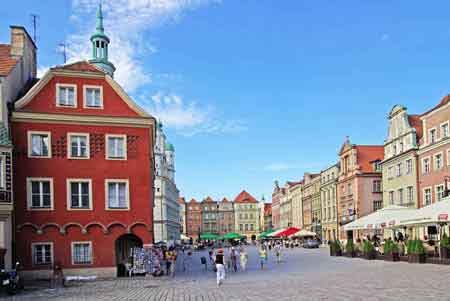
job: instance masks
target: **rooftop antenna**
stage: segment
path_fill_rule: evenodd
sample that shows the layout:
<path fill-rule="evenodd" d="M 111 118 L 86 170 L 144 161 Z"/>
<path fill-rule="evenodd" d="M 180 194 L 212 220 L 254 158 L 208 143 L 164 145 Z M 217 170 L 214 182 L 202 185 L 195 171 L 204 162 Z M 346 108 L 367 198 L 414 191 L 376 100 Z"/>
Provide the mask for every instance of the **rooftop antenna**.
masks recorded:
<path fill-rule="evenodd" d="M 59 44 L 59 51 L 63 56 L 64 64 L 66 64 L 67 60 L 66 45 L 67 47 L 66 43 L 62 42 L 60 43 Z"/>
<path fill-rule="evenodd" d="M 33 29 L 33 40 L 36 45 L 37 45 L 37 29 L 40 16 L 36 14 L 30 14 L 32 27 Z"/>

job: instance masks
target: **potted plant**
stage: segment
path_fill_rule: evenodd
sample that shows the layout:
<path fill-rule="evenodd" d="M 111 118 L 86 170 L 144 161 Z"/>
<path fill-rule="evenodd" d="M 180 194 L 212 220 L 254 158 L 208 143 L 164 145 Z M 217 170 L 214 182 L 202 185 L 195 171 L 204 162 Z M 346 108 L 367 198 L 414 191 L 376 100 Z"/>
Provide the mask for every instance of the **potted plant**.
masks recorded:
<path fill-rule="evenodd" d="M 376 258 L 376 251 L 374 246 L 370 241 L 366 240 L 363 243 L 363 249 L 364 257 L 369 260 L 377 259 Z"/>
<path fill-rule="evenodd" d="M 384 259 L 387 261 L 400 261 L 399 250 L 398 244 L 391 240 L 387 240 L 385 243 L 384 248 Z"/>
<path fill-rule="evenodd" d="M 440 242 L 440 250 L 441 258 L 450 258 L 450 240 L 448 236 L 444 233 Z"/>
<path fill-rule="evenodd" d="M 330 255 L 333 256 L 342 256 L 342 248 L 339 240 L 335 240 L 330 242 Z"/>
<path fill-rule="evenodd" d="M 351 241 L 350 238 L 347 242 L 345 249 L 346 249 L 346 256 L 349 257 L 356 257 L 356 253 L 355 246 L 352 239 Z"/>
<path fill-rule="evenodd" d="M 423 245 L 423 242 L 419 239 L 415 239 L 409 244 L 408 253 L 408 262 L 411 263 L 425 263 L 426 261 L 426 254 L 425 249 Z"/>

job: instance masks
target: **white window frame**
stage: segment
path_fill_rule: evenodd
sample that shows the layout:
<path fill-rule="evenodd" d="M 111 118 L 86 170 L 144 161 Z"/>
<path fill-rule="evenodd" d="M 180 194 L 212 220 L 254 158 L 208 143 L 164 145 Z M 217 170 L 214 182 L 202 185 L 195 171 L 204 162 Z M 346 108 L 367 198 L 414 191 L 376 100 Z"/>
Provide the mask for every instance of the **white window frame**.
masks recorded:
<path fill-rule="evenodd" d="M 83 160 L 90 159 L 90 137 L 89 133 L 82 133 L 70 132 L 68 133 L 67 134 L 67 142 L 68 140 L 67 146 L 67 150 L 68 158 L 71 159 Z M 72 153 L 72 145 L 71 140 L 72 136 L 81 136 L 86 137 L 86 152 L 87 156 L 85 157 L 81 157 L 73 156 Z"/>
<path fill-rule="evenodd" d="M 32 265 L 35 266 L 45 266 L 52 265 L 54 261 L 54 246 L 53 242 L 33 242 L 35 243 L 31 243 Z M 52 260 L 48 263 L 39 264 L 35 262 L 35 246 L 39 246 L 40 245 L 50 245 L 51 259 Z"/>
<path fill-rule="evenodd" d="M 72 211 L 94 210 L 93 209 L 93 201 L 92 186 L 92 179 L 84 178 L 70 178 L 66 180 L 67 202 L 67 210 Z M 74 182 L 78 183 L 80 182 L 84 183 L 88 183 L 89 195 L 89 206 L 88 208 L 74 207 L 71 206 L 71 183 L 75 183 Z"/>
<path fill-rule="evenodd" d="M 442 187 L 443 191 L 442 189 L 442 194 L 446 193 L 445 192 L 445 184 L 443 183 L 441 184 L 435 185 L 435 196 L 436 202 L 441 201 L 442 201 L 442 198 L 444 197 L 443 194 L 440 200 L 438 198 L 438 187 Z"/>
<path fill-rule="evenodd" d="M 450 126 L 449 121 L 447 121 L 440 124 L 440 140 L 442 140 L 442 139 L 450 137 Z M 443 133 L 443 126 L 446 125 L 447 125 L 447 136 L 444 136 Z"/>
<path fill-rule="evenodd" d="M 77 108 L 77 85 L 75 84 L 69 84 L 61 83 L 57 83 L 56 86 L 56 94 L 55 92 L 56 98 L 56 107 L 69 108 Z M 59 98 L 60 88 L 74 88 L 74 105 L 61 105 L 59 102 Z"/>
<path fill-rule="evenodd" d="M 395 192 L 394 190 L 390 190 L 388 193 L 388 197 L 389 205 L 394 205 L 395 203 Z M 391 197 L 392 195 L 392 199 Z"/>
<path fill-rule="evenodd" d="M 28 148 L 28 158 L 51 158 L 52 156 L 52 145 L 51 132 L 47 131 L 29 131 L 27 132 Z M 40 156 L 32 155 L 32 135 L 35 135 L 47 135 L 48 137 L 49 143 L 48 148 L 48 152 L 47 156 Z"/>
<path fill-rule="evenodd" d="M 405 162 L 406 169 L 406 173 L 405 174 L 407 175 L 412 174 L 413 170 L 413 160 L 411 159 L 407 159 Z"/>
<path fill-rule="evenodd" d="M 129 180 L 127 179 L 105 179 L 105 210 L 110 211 L 129 211 L 130 209 L 130 189 Z M 125 194 L 127 207 L 125 208 L 109 208 L 109 194 L 108 184 L 110 183 L 125 183 L 126 185 L 126 192 Z"/>
<path fill-rule="evenodd" d="M 105 143 L 106 148 L 105 157 L 108 160 L 127 160 L 127 135 L 121 134 L 106 134 L 105 137 L 106 140 Z M 123 141 L 124 147 L 123 145 L 124 153 L 124 157 L 122 158 L 109 157 L 109 138 L 123 138 L 124 143 Z"/>
<path fill-rule="evenodd" d="M 438 152 L 433 155 L 433 169 L 436 171 L 442 170 L 442 169 L 444 166 L 444 158 L 442 150 L 441 152 Z M 437 168 L 436 162 L 437 162 L 436 158 L 439 154 L 441 157 L 441 167 L 439 168 Z"/>
<path fill-rule="evenodd" d="M 435 127 L 428 129 L 428 145 L 435 143 L 438 141 L 438 129 L 437 131 L 436 127 Z M 434 129 L 435 133 L 435 139 L 434 143 L 431 139 L 432 137 L 431 133 Z"/>
<path fill-rule="evenodd" d="M 402 168 L 403 170 L 402 163 L 400 162 L 396 164 L 396 177 L 398 177 L 402 176 Z"/>
<path fill-rule="evenodd" d="M 104 108 L 103 91 L 103 86 L 99 85 L 83 85 L 83 108 L 88 109 L 102 109 Z M 100 106 L 89 106 L 87 103 L 87 89 L 99 89 L 100 91 Z"/>
<path fill-rule="evenodd" d="M 54 189 L 53 178 L 48 178 L 40 177 L 42 178 L 36 177 L 29 177 L 27 178 L 26 179 L 27 199 L 27 210 L 32 211 L 53 211 L 54 209 Z M 48 208 L 36 208 L 32 207 L 32 187 L 31 182 L 34 181 L 49 181 L 50 183 L 50 207 Z"/>
<path fill-rule="evenodd" d="M 427 206 L 433 204 L 433 190 L 431 186 L 427 186 L 429 187 L 424 187 L 422 192 L 423 194 L 423 206 Z M 427 204 L 426 201 L 426 190 L 430 189 L 428 190 L 430 190 L 430 204 Z"/>
<path fill-rule="evenodd" d="M 75 241 L 71 242 L 71 261 L 72 265 L 79 265 L 81 266 L 92 265 L 94 264 L 93 247 L 92 241 Z M 88 244 L 90 248 L 90 262 L 88 263 L 76 263 L 75 260 L 75 245 L 77 244 Z"/>
<path fill-rule="evenodd" d="M 432 157 L 428 156 L 421 159 L 421 173 L 424 174 L 429 174 L 431 171 L 432 165 L 431 158 Z M 429 160 L 429 168 L 428 172 L 425 171 L 425 160 Z"/>

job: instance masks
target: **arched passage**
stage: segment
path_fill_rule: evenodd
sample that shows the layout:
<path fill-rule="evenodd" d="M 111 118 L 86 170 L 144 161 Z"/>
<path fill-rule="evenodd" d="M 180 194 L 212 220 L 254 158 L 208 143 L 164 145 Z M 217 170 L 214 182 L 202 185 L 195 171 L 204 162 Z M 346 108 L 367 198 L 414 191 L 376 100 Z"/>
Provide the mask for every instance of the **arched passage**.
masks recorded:
<path fill-rule="evenodd" d="M 117 274 L 118 277 L 122 277 L 126 276 L 126 272 L 125 265 L 128 261 L 131 253 L 131 249 L 134 247 L 143 247 L 143 241 L 137 236 L 133 234 L 124 234 L 116 239 L 115 247 Z"/>

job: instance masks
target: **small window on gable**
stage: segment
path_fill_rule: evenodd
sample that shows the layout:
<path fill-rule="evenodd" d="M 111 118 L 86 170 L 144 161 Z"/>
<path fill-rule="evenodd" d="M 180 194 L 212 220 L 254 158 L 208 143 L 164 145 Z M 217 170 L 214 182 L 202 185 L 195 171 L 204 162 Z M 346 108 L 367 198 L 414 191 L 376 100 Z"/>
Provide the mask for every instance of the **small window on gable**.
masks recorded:
<path fill-rule="evenodd" d="M 103 91 L 102 86 L 88 86 L 86 85 L 82 88 L 84 88 L 84 107 L 87 108 L 103 108 Z"/>
<path fill-rule="evenodd" d="M 76 89 L 76 85 L 72 84 L 56 84 L 56 105 L 59 107 L 76 107 L 77 105 Z"/>

